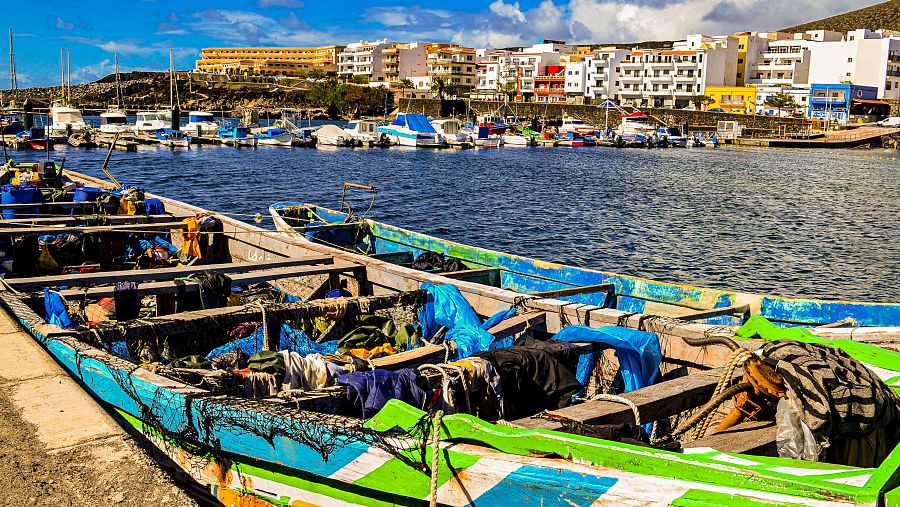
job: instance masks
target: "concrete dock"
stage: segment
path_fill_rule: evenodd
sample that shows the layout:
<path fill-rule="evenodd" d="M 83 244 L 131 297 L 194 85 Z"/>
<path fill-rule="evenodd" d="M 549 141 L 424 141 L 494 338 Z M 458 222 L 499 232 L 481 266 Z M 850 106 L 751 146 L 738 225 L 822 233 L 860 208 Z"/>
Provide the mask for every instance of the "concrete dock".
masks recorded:
<path fill-rule="evenodd" d="M 0 309 L 0 382 L 3 388 L 0 397 L 0 474 L 4 479 L 0 485 L 0 504 L 21 506 L 40 505 L 144 506 L 148 505 L 191 506 L 197 505 L 126 431 L 57 364 L 51 356 L 5 311 Z"/>

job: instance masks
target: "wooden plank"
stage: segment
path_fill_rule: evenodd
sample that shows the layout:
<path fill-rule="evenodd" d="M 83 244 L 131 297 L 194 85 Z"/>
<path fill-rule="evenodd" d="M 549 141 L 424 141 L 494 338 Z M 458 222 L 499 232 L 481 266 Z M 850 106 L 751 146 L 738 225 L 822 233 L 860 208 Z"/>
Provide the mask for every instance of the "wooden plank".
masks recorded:
<path fill-rule="evenodd" d="M 190 311 L 161 317 L 153 317 L 134 321 L 120 322 L 112 326 L 98 326 L 89 331 L 81 331 L 82 335 L 89 343 L 96 339 L 107 342 L 152 336 L 154 340 L 177 337 L 188 333 L 198 340 L 201 333 L 221 334 L 222 329 L 226 332 L 238 325 L 248 322 L 259 322 L 263 320 L 263 312 L 257 304 Z M 346 309 L 347 314 L 356 315 L 394 307 L 400 304 L 410 304 L 423 296 L 419 293 L 396 293 L 388 296 L 372 296 L 356 298 L 337 298 L 295 303 L 267 304 L 265 308 L 265 317 L 267 324 L 299 318 L 303 319 L 331 315 L 339 315 Z M 177 343 L 176 339 L 169 342 Z"/>
<path fill-rule="evenodd" d="M 371 361 L 373 365 L 377 368 L 392 370 L 404 368 L 423 363 L 443 362 L 445 356 L 447 352 L 444 346 L 438 345 L 425 345 L 425 346 L 391 355 L 373 359 Z M 451 356 L 453 351 L 451 345 Z"/>
<path fill-rule="evenodd" d="M 542 311 L 533 311 L 514 316 L 505 320 L 492 328 L 488 329 L 488 332 L 495 336 L 496 340 L 514 335 L 524 331 L 529 328 L 544 324 L 546 321 L 546 313 Z"/>
<path fill-rule="evenodd" d="M 354 271 L 365 269 L 365 267 L 357 264 L 347 263 L 337 263 L 330 265 L 296 266 L 277 269 L 271 269 L 239 274 L 229 275 L 232 280 L 232 286 L 245 286 L 277 279 Z M 138 290 L 141 295 L 177 294 L 181 290 L 188 292 L 194 292 L 198 290 L 198 283 L 190 281 L 163 281 L 159 282 L 150 282 L 139 285 Z M 61 296 L 69 298 L 84 298 L 95 299 L 105 297 L 113 297 L 115 286 L 105 285 L 83 289 L 69 289 L 60 291 Z"/>
<path fill-rule="evenodd" d="M 722 369 L 717 369 L 688 375 L 619 395 L 630 400 L 638 407 L 642 423 L 659 420 L 705 404 L 711 396 L 719 380 Z M 587 424 L 614 424 L 634 422 L 633 410 L 625 404 L 602 400 L 590 401 L 553 411 L 554 413 L 571 420 Z M 516 420 L 515 424 L 525 427 L 558 430 L 564 426 L 559 422 L 535 417 Z M 734 374 L 734 379 L 739 379 L 743 372 L 737 370 Z"/>
<path fill-rule="evenodd" d="M 712 448 L 722 452 L 776 456 L 777 452 L 776 445 L 776 424 L 772 421 L 747 421 L 719 433 L 709 434 L 703 438 L 685 443 L 684 448 Z"/>
<path fill-rule="evenodd" d="M 37 207 L 46 207 L 58 209 L 71 209 L 88 208 L 93 209 L 97 203 L 91 202 L 77 202 L 65 201 L 63 202 L 27 203 L 0 204 L 0 209 L 25 209 Z M 118 209 L 120 203 L 116 202 L 112 202 L 105 205 L 106 209 Z"/>
<path fill-rule="evenodd" d="M 150 232 L 164 230 L 181 230 L 187 225 L 179 221 L 163 222 L 131 225 L 129 224 L 122 224 L 105 226 L 63 227 L 48 226 L 36 227 L 25 229 L 18 227 L 6 228 L 0 227 L 0 234 L 20 234 L 24 233 L 45 234 L 76 233 L 92 233 L 115 232 L 119 231 L 126 232 Z"/>
<path fill-rule="evenodd" d="M 608 293 L 615 291 L 615 285 L 611 283 L 602 283 L 604 284 L 591 285 L 544 291 L 532 292 L 528 294 L 537 297 L 550 299 L 564 297 L 602 292 Z"/>
<path fill-rule="evenodd" d="M 352 223 L 330 224 L 315 226 L 308 226 L 304 227 L 298 226 L 293 229 L 299 233 L 302 233 L 320 231 L 343 230 L 352 230 L 366 227 L 361 222 L 350 222 Z"/>
<path fill-rule="evenodd" d="M 742 314 L 740 315 L 748 316 L 751 310 L 749 305 L 736 305 L 732 306 L 717 308 L 686 313 L 672 318 L 688 321 L 702 320 L 721 316 Z"/>
<path fill-rule="evenodd" d="M 133 271 L 110 271 L 79 274 L 58 275 L 39 277 L 5 279 L 9 285 L 18 290 L 28 290 L 61 285 L 80 286 L 108 284 L 120 282 L 140 282 L 152 280 L 166 280 L 183 277 L 209 270 L 220 272 L 224 274 L 239 273 L 286 267 L 319 264 L 333 264 L 333 258 L 324 256 L 304 256 L 287 258 L 255 263 L 248 262 L 242 263 L 227 263 L 167 268 L 158 268 Z"/>
<path fill-rule="evenodd" d="M 0 221 L 0 225 L 5 228 L 14 227 L 20 227 L 25 228 L 45 225 L 76 226 L 84 222 L 90 215 L 78 215 L 62 217 L 48 217 L 39 215 L 32 218 L 20 218 Z M 129 224 L 180 221 L 194 215 L 179 215 L 166 214 L 162 215 L 104 215 L 103 218 L 113 224 Z"/>
<path fill-rule="evenodd" d="M 495 281 L 499 281 L 500 275 L 500 268 L 478 268 L 460 271 L 448 272 L 442 272 L 436 273 L 437 275 L 456 280 L 474 281 L 478 283 L 484 283 L 480 280 L 487 280 L 486 285 L 492 285 Z"/>
<path fill-rule="evenodd" d="M 379 260 L 393 264 L 409 266 L 414 260 L 412 252 L 406 251 L 400 251 L 398 252 L 389 252 L 369 255 L 370 258 Z"/>

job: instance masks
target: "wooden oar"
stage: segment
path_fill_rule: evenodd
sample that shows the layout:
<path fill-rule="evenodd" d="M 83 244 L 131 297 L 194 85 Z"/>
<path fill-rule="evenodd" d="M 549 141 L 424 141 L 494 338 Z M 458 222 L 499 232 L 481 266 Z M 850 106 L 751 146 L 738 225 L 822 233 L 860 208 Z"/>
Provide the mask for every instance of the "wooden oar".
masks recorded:
<path fill-rule="evenodd" d="M 103 164 L 101 168 L 102 170 L 113 184 L 118 188 L 122 186 L 112 175 L 108 170 L 107 167 L 111 157 L 112 152 L 115 148 L 116 143 L 119 136 L 119 132 L 116 132 L 113 139 L 111 143 Z"/>

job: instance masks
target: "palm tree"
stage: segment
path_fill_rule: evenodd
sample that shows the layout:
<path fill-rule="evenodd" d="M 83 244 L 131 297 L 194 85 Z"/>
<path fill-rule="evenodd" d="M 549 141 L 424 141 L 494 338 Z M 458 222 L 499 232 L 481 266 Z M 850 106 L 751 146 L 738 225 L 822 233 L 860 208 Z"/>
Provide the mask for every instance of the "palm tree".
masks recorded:
<path fill-rule="evenodd" d="M 443 77 L 439 76 L 432 77 L 430 89 L 438 95 L 439 100 L 443 101 L 444 96 L 447 92 L 447 89 L 450 84 L 448 80 Z"/>
<path fill-rule="evenodd" d="M 781 117 L 782 110 L 788 108 L 795 108 L 797 105 L 793 96 L 787 93 L 779 92 L 774 95 L 769 97 L 765 100 L 764 104 L 769 107 L 777 108 L 779 117 Z"/>
<path fill-rule="evenodd" d="M 407 90 L 416 88 L 414 82 L 408 78 L 402 78 L 398 83 L 399 87 L 405 92 Z"/>
<path fill-rule="evenodd" d="M 702 95 L 695 95 L 689 100 L 692 102 L 696 109 L 702 111 L 704 107 L 706 107 L 716 101 L 712 96 Z"/>

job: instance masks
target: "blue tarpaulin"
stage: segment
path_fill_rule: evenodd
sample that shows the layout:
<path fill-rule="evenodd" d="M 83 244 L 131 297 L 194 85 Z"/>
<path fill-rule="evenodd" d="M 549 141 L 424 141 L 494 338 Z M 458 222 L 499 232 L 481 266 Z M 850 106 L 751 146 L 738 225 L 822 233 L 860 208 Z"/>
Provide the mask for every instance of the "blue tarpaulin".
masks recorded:
<path fill-rule="evenodd" d="M 314 341 L 305 333 L 301 330 L 293 328 L 287 324 L 283 324 L 281 328 L 279 350 L 288 350 L 304 356 L 314 353 L 324 354 L 337 353 L 337 341 L 332 341 L 319 343 Z M 214 349 L 205 356 L 208 361 L 226 353 L 235 350 L 240 350 L 249 356 L 263 350 L 265 336 L 261 325 L 257 330 L 245 337 L 231 341 Z"/>
<path fill-rule="evenodd" d="M 455 342 L 457 347 L 456 357 L 463 358 L 477 352 L 508 346 L 510 340 L 497 341 L 487 330 L 516 313 L 515 307 L 501 311 L 491 317 L 484 323 L 461 294 L 456 286 L 450 285 L 436 285 L 430 282 L 421 284 L 421 288 L 429 293 L 428 302 L 420 309 L 419 320 L 422 330 L 422 336 L 427 340 L 431 339 L 441 326 L 449 328 L 444 339 Z"/>
<path fill-rule="evenodd" d="M 612 326 L 607 326 L 600 328 L 592 328 L 584 326 L 569 326 L 557 333 L 552 339 L 557 341 L 568 342 L 585 342 L 605 344 L 614 347 L 620 366 L 620 371 L 624 381 L 626 392 L 642 388 L 652 384 L 657 376 L 662 357 L 658 336 L 653 333 Z M 576 375 L 580 383 L 585 385 L 590 374 L 590 368 L 583 372 L 581 362 Z M 583 379 L 577 375 L 584 375 Z"/>
<path fill-rule="evenodd" d="M 426 116 L 419 114 L 399 114 L 396 120 L 391 124 L 401 126 L 405 126 L 410 129 L 419 132 L 432 133 L 436 133 L 436 131 L 430 123 Z"/>
<path fill-rule="evenodd" d="M 65 302 L 60 294 L 45 288 L 44 291 L 44 300 L 46 315 L 46 321 L 51 324 L 64 328 L 70 328 L 72 324 Z"/>

